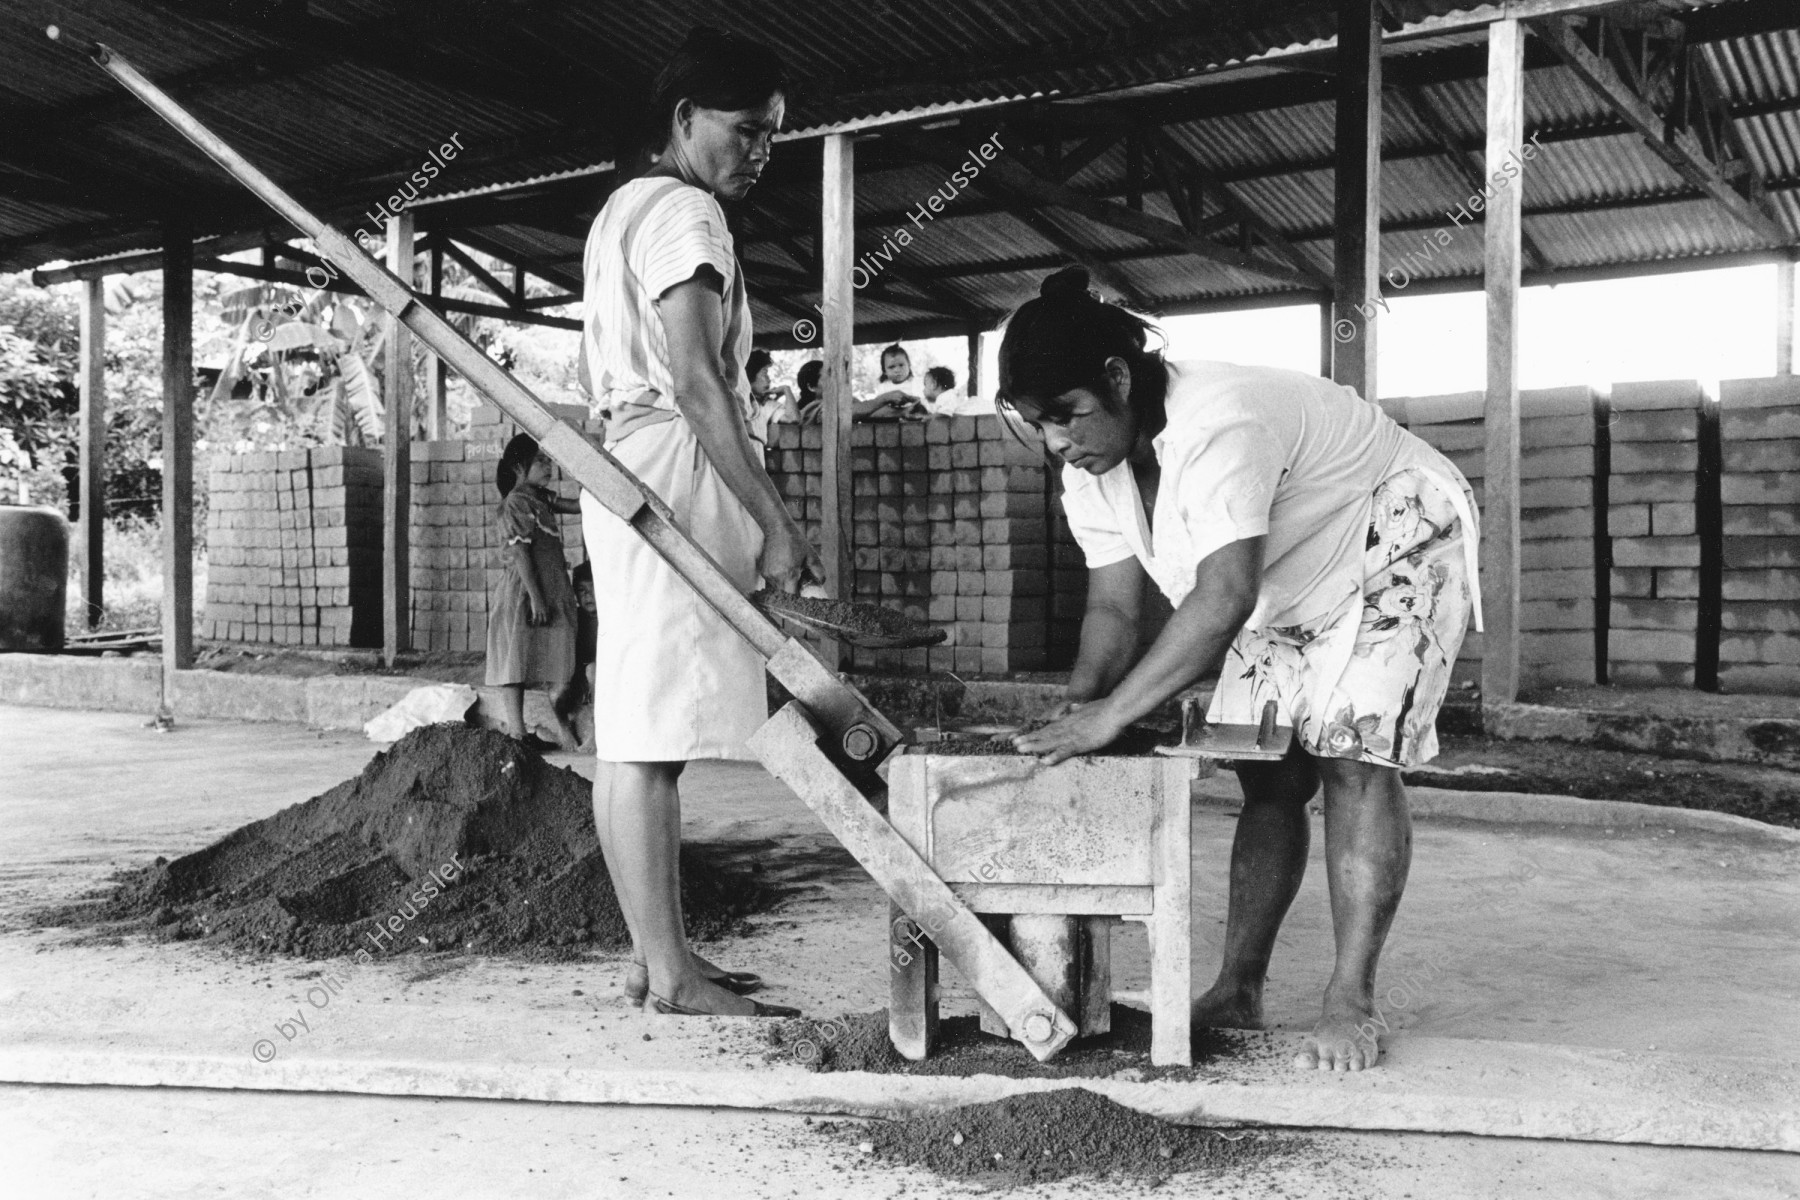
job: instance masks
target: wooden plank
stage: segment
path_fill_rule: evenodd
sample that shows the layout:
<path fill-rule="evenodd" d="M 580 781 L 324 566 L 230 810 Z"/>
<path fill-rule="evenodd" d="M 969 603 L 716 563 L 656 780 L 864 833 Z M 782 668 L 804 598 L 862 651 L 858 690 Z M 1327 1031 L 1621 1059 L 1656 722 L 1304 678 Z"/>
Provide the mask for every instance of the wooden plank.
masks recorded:
<path fill-rule="evenodd" d="M 1666 120 L 1605 60 L 1593 52 L 1580 39 L 1566 18 L 1556 17 L 1534 22 L 1533 28 L 1572 71 L 1644 138 L 1649 148 L 1691 184 L 1704 191 L 1766 243 L 1779 246 L 1788 240 L 1779 220 L 1773 214 L 1765 198 L 1754 202 L 1731 185 L 1690 128 L 1682 126 L 1666 137 Z"/>
<path fill-rule="evenodd" d="M 427 439 L 432 441 L 443 440 L 449 436 L 449 425 L 447 409 L 447 372 L 442 358 L 433 352 L 426 357 Z M 433 299 L 441 297 L 443 278 L 443 248 L 434 239 L 429 258 L 429 286 Z"/>
<path fill-rule="evenodd" d="M 981 379 L 981 330 L 972 328 L 967 335 L 967 373 L 965 378 L 963 391 L 965 396 L 972 398 L 979 394 Z"/>
<path fill-rule="evenodd" d="M 820 241 L 822 333 L 821 353 L 824 364 L 821 380 L 822 416 L 822 555 L 826 576 L 825 587 L 832 596 L 848 599 L 854 595 L 849 516 L 852 510 L 850 433 L 852 421 L 851 362 L 854 339 L 854 291 L 852 271 L 855 262 L 854 145 L 848 134 L 827 136 L 823 150 L 821 232 Z M 829 642 L 830 665 L 842 665 L 847 649 L 841 642 Z"/>
<path fill-rule="evenodd" d="M 162 538 L 163 559 L 161 713 L 166 717 L 173 713 L 174 671 L 193 666 L 193 455 L 194 433 L 192 334 L 193 308 L 193 253 L 190 230 L 184 222 L 172 219 L 163 225 L 162 386 L 163 397 Z"/>
<path fill-rule="evenodd" d="M 85 622 L 90 629 L 96 627 L 104 611 L 104 549 L 105 493 L 104 454 L 106 419 L 104 359 L 105 333 L 104 280 L 96 277 L 81 282 L 79 322 L 79 379 L 80 395 L 79 434 L 79 544 Z"/>
<path fill-rule="evenodd" d="M 1775 329 L 1776 333 L 1775 375 L 1792 375 L 1794 371 L 1795 279 L 1795 264 L 1790 258 L 1776 263 Z"/>
<path fill-rule="evenodd" d="M 1382 83 L 1380 9 L 1375 0 L 1337 0 L 1338 46 L 1334 236 L 1334 293 L 1332 379 L 1372 401 L 1377 398 L 1377 334 L 1374 302 L 1379 296 L 1381 87 Z"/>
<path fill-rule="evenodd" d="M 936 874 L 928 863 L 829 761 L 818 745 L 820 735 L 799 703 L 789 703 L 748 740 L 749 747 L 775 776 L 787 783 L 884 890 L 936 942 L 940 950 L 1040 1062 L 1052 1057 L 1076 1034 L 1076 1026 Z"/>
<path fill-rule="evenodd" d="M 383 662 L 392 667 L 399 653 L 410 648 L 410 563 L 409 544 L 412 483 L 410 465 L 413 395 L 410 331 L 397 316 L 389 315 L 385 348 L 383 390 L 385 421 L 383 449 L 384 484 L 383 499 Z M 387 219 L 387 267 L 409 289 L 414 283 L 414 222 L 412 214 L 403 212 Z"/>
<path fill-rule="evenodd" d="M 1153 892 L 1148 885 L 1005 883 L 951 883 L 951 890 L 972 909 L 982 913 L 1010 914 L 1021 913 L 1065 913 L 1077 915 L 1143 916 L 1153 911 Z"/>
<path fill-rule="evenodd" d="M 1188 1066 L 1192 1064 L 1191 1019 L 1192 970 L 1191 890 L 1192 886 L 1192 813 L 1189 782 L 1195 776 L 1191 764 L 1173 759 L 1165 764 L 1159 789 L 1159 819 L 1152 835 L 1159 872 L 1155 888 L 1155 913 L 1148 922 L 1151 959 L 1152 1066 Z"/>
<path fill-rule="evenodd" d="M 1521 264 L 1521 181 L 1510 186 L 1496 186 L 1487 208 L 1484 257 L 1487 336 L 1487 386 L 1484 406 L 1485 442 L 1481 580 L 1485 633 L 1482 663 L 1482 704 L 1511 703 L 1517 698 L 1520 672 L 1519 597 L 1520 527 L 1520 403 L 1518 383 L 1518 319 Z M 1497 163 L 1517 159 L 1523 134 L 1524 29 L 1516 20 L 1490 24 L 1486 163 Z"/>

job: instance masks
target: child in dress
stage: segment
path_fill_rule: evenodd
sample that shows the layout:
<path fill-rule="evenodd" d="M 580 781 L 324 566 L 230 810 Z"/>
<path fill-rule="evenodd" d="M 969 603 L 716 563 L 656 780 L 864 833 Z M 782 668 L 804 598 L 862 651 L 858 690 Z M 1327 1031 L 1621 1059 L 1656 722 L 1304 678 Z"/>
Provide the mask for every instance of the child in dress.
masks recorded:
<path fill-rule="evenodd" d="M 524 689 L 529 685 L 555 688 L 554 712 L 566 746 L 572 748 L 578 740 L 570 722 L 576 696 L 578 604 L 568 573 L 556 513 L 578 513 L 578 502 L 560 499 L 548 491 L 553 465 L 529 435 L 518 434 L 506 446 L 496 472 L 496 484 L 502 496 L 498 519 L 505 571 L 489 612 L 486 683 L 502 689 L 508 734 L 541 750 L 563 748 L 527 732 L 523 712 Z"/>

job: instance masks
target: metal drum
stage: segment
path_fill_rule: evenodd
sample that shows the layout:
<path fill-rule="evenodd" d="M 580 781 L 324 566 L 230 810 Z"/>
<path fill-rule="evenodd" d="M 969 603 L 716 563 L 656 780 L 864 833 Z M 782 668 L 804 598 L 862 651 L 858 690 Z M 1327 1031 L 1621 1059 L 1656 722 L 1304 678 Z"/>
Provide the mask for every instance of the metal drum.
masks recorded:
<path fill-rule="evenodd" d="M 55 508 L 0 505 L 0 651 L 57 651 L 63 647 L 69 547 L 69 524 Z"/>

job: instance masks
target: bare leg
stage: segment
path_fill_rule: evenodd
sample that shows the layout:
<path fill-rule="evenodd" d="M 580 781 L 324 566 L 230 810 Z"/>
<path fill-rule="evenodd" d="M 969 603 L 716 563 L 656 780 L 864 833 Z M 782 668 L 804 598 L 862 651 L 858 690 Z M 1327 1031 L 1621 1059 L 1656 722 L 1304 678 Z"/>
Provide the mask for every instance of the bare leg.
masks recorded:
<path fill-rule="evenodd" d="M 685 764 L 681 762 L 600 763 L 595 778 L 595 822 L 610 875 L 635 946 L 647 963 L 651 992 L 674 1003 L 724 1015 L 751 1015 L 754 1004 L 707 981 L 688 949 L 682 922 L 679 873 L 680 809 L 678 781 Z"/>
<path fill-rule="evenodd" d="M 1324 783 L 1327 870 L 1336 945 L 1335 969 L 1325 993 L 1321 1019 L 1315 1030 L 1316 1047 L 1299 1055 L 1295 1065 L 1350 1072 L 1375 1065 L 1380 1053 L 1374 1003 L 1374 982 L 1380 953 L 1403 893 L 1410 866 L 1412 838 L 1410 815 L 1399 771 L 1356 761 L 1323 759 L 1317 760 Z"/>
<path fill-rule="evenodd" d="M 1262 991 L 1277 934 L 1305 874 L 1310 840 L 1310 820 L 1305 806 L 1318 789 L 1319 778 L 1312 759 L 1297 747 L 1279 763 L 1241 763 L 1236 769 L 1246 797 L 1233 842 L 1225 945 L 1220 972 L 1212 988 L 1194 1002 L 1193 1019 L 1196 1026 L 1258 1028 L 1262 1026 Z"/>
<path fill-rule="evenodd" d="M 506 726 L 506 732 L 515 739 L 523 740 L 526 735 L 523 707 L 524 688 L 522 684 L 510 684 L 500 686 L 503 715 Z"/>
<path fill-rule="evenodd" d="M 573 723 L 573 716 L 577 706 L 578 680 L 572 676 L 553 697 L 553 714 L 559 728 L 559 734 L 566 749 L 575 750 L 580 746 L 581 740 Z"/>

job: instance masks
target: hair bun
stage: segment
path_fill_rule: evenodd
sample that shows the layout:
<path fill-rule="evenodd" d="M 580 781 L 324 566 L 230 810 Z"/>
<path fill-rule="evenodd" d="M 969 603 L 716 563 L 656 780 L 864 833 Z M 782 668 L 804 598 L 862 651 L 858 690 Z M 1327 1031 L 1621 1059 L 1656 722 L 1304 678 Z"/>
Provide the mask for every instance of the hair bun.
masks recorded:
<path fill-rule="evenodd" d="M 1045 278 L 1040 285 L 1040 297 L 1052 300 L 1076 300 L 1088 297 L 1090 276 L 1086 267 L 1079 265 L 1070 265 Z"/>

